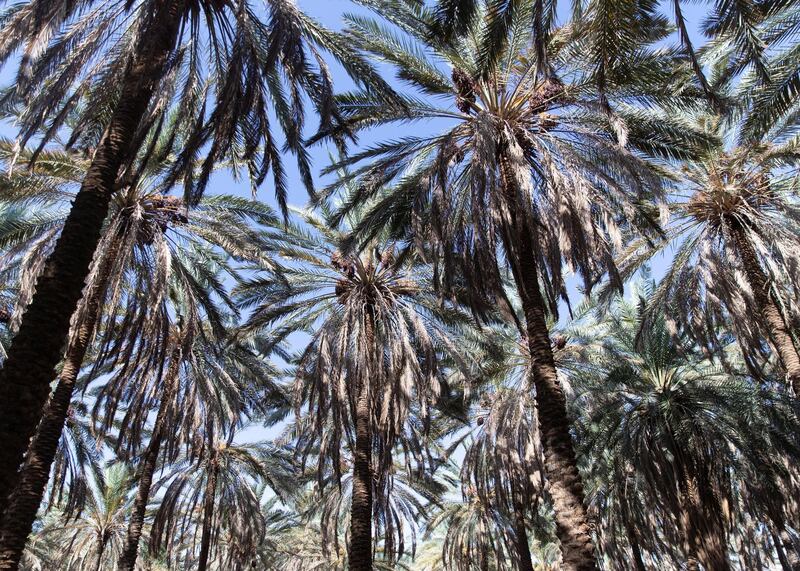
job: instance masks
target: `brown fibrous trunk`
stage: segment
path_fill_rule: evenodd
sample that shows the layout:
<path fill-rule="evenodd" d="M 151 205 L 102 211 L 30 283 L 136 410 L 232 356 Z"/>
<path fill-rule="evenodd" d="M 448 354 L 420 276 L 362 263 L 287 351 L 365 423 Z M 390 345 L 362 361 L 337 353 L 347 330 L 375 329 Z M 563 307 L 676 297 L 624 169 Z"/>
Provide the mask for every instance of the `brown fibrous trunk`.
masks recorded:
<path fill-rule="evenodd" d="M 142 457 L 137 479 L 138 483 L 137 492 L 130 517 L 125 545 L 120 555 L 118 567 L 122 571 L 134 571 L 148 502 L 162 444 L 166 436 L 168 421 L 180 380 L 181 349 L 179 345 L 172 351 L 164 389 L 154 424 L 150 441 Z"/>
<path fill-rule="evenodd" d="M 520 571 L 534 571 L 530 549 L 525 516 L 525 508 L 519 493 L 512 490 L 513 515 L 515 547 L 516 548 Z"/>
<path fill-rule="evenodd" d="M 206 488 L 204 500 L 201 547 L 198 563 L 198 571 L 206 571 L 210 553 L 214 507 L 217 477 L 217 468 L 215 456 L 210 459 L 209 473 L 207 477 Z"/>
<path fill-rule="evenodd" d="M 56 456 L 60 439 L 66 423 L 78 375 L 101 314 L 102 306 L 119 250 L 121 238 L 114 236 L 99 263 L 95 281 L 87 287 L 85 307 L 81 315 L 77 315 L 77 325 L 71 337 L 57 386 L 46 406 L 43 418 L 31 443 L 20 471 L 17 485 L 10 499 L 0 526 L 0 569 L 17 569 L 25 546 L 44 496 L 52 465 Z"/>
<path fill-rule="evenodd" d="M 700 564 L 706 569 L 717 571 L 730 571 L 730 563 L 727 551 L 727 539 L 719 502 L 707 477 L 696 470 L 690 462 L 682 459 L 678 453 L 676 457 L 679 479 L 680 504 L 681 512 L 680 516 L 689 567 Z"/>
<path fill-rule="evenodd" d="M 546 318 L 546 306 L 539 284 L 539 274 L 533 246 L 533 233 L 522 215 L 514 183 L 505 158 L 501 156 L 501 171 L 504 189 L 505 210 L 503 218 L 502 236 L 525 316 L 528 347 L 530 353 L 538 418 L 544 456 L 545 471 L 555 513 L 556 529 L 562 552 L 562 570 L 567 571 L 597 571 L 597 566 L 581 476 L 578 470 L 570 429 L 566 398 L 557 375 Z"/>
<path fill-rule="evenodd" d="M 76 310 L 122 165 L 137 151 L 132 148 L 135 133 L 147 111 L 155 89 L 163 75 L 170 53 L 176 44 L 186 0 L 159 0 L 153 4 L 155 13 L 139 40 L 136 54 L 126 70 L 120 91 L 123 95 L 119 100 L 101 140 L 54 249 L 36 283 L 36 291 L 23 316 L 19 330 L 13 340 L 0 373 L 0 450 L 0 513 L 5 512 L 8 498 L 18 481 L 18 470 L 43 413 L 57 365 L 62 356 L 70 327 L 70 318 Z"/>
<path fill-rule="evenodd" d="M 767 333 L 785 371 L 787 379 L 795 394 L 800 396 L 800 354 L 794 341 L 791 329 L 777 303 L 771 290 L 769 280 L 763 269 L 753 246 L 748 239 L 745 230 L 739 221 L 733 221 L 730 225 L 734 245 L 740 258 L 758 310 L 768 329 Z"/>
<path fill-rule="evenodd" d="M 352 488 L 350 535 L 348 554 L 348 566 L 351 571 L 372 571 L 372 532 L 373 498 L 372 482 L 373 478 L 371 465 L 372 453 L 371 415 L 369 381 L 366 374 L 359 381 L 355 415 L 356 442 L 355 443 Z M 374 342 L 374 329 L 373 316 L 369 311 L 365 328 L 367 359 L 371 359 Z M 371 369 L 367 366 L 366 371 Z"/>

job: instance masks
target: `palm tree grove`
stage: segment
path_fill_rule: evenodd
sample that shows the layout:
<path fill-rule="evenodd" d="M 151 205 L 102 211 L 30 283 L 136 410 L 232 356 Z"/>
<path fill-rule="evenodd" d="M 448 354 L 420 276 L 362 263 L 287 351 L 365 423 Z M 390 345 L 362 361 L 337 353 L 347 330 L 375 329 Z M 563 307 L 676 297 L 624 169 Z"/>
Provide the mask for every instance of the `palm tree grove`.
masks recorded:
<path fill-rule="evenodd" d="M 800 0 L 184 0 L 0 0 L 0 571 L 800 571 Z"/>

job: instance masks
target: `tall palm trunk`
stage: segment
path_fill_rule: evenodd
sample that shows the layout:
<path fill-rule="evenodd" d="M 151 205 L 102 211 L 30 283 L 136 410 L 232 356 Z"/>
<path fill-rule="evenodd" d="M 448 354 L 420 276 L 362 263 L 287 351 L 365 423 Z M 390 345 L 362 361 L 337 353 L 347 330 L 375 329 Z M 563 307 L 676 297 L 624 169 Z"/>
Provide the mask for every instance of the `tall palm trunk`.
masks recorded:
<path fill-rule="evenodd" d="M 207 478 L 203 512 L 202 534 L 201 539 L 201 548 L 198 563 L 198 571 L 206 571 L 210 552 L 212 529 L 212 525 L 214 514 L 214 507 L 218 468 L 214 451 L 211 456 L 210 461 L 210 470 Z"/>
<path fill-rule="evenodd" d="M 560 543 L 563 558 L 562 567 L 563 571 L 594 571 L 598 569 L 584 497 L 583 484 L 579 473 L 570 430 L 566 399 L 557 375 L 546 319 L 546 306 L 539 285 L 539 274 L 533 247 L 533 233 L 524 219 L 516 214 L 520 211 L 517 194 L 505 157 L 501 156 L 500 162 L 506 211 L 503 218 L 502 237 L 525 315 L 527 338 L 531 361 L 539 425 L 544 455 L 544 465 L 555 512 L 556 530 Z"/>
<path fill-rule="evenodd" d="M 372 571 L 372 527 L 373 505 L 371 457 L 372 453 L 371 414 L 369 384 L 368 374 L 371 369 L 369 365 L 359 383 L 359 391 L 356 404 L 356 437 L 354 457 L 351 509 L 350 538 L 348 562 L 350 571 Z M 368 355 L 365 357 L 371 362 L 374 340 L 374 323 L 372 314 L 368 312 L 365 330 L 365 338 Z"/>
<path fill-rule="evenodd" d="M 100 261 L 95 282 L 87 287 L 85 312 L 71 338 L 58 384 L 46 407 L 44 415 L 28 450 L 24 464 L 20 470 L 18 483 L 10 499 L 0 527 L 0 569 L 17 569 L 27 540 L 32 529 L 38 509 L 41 504 L 62 433 L 64 428 L 78 375 L 93 334 L 100 316 L 102 305 L 116 260 L 122 238 L 115 235 Z"/>
<path fill-rule="evenodd" d="M 349 558 L 349 570 L 354 571 L 368 571 L 372 569 L 372 504 L 371 439 L 369 398 L 366 383 L 362 381 L 356 407 L 356 438 L 353 473 L 351 516 Z"/>
<path fill-rule="evenodd" d="M 18 469 L 41 417 L 54 375 L 54 369 L 62 356 L 70 325 L 70 319 L 77 306 L 100 235 L 121 166 L 137 150 L 131 148 L 134 134 L 146 113 L 154 91 L 165 69 L 169 54 L 176 43 L 186 0 L 156 0 L 144 6 L 154 5 L 154 13 L 138 42 L 137 54 L 129 64 L 120 89 L 121 97 L 100 142 L 56 245 L 36 285 L 36 292 L 23 317 L 19 331 L 14 338 L 0 373 L 0 472 L 0 514 L 5 511 L 8 497 L 18 480 Z"/>
<path fill-rule="evenodd" d="M 100 542 L 98 546 L 97 553 L 97 560 L 95 568 L 95 571 L 100 571 L 101 569 L 102 562 L 106 547 L 107 546 L 108 538 L 105 532 L 104 532 Z"/>
<path fill-rule="evenodd" d="M 730 571 L 730 563 L 727 551 L 727 541 L 718 501 L 708 480 L 703 474 L 699 474 L 678 452 L 675 457 L 679 479 L 680 505 L 681 512 L 680 517 L 686 546 L 689 570 L 701 563 L 704 569 L 718 571 Z"/>
<path fill-rule="evenodd" d="M 527 525 L 525 519 L 525 507 L 518 493 L 512 488 L 512 497 L 514 525 L 514 534 L 515 548 L 517 552 L 520 571 L 534 571 L 527 532 Z"/>
<path fill-rule="evenodd" d="M 783 546 L 783 540 L 776 532 L 774 528 L 770 524 L 769 531 L 772 538 L 774 547 L 780 564 L 783 571 L 793 571 L 792 567 L 788 560 L 786 553 Z"/>
<path fill-rule="evenodd" d="M 800 353 L 794 342 L 790 327 L 770 290 L 769 280 L 762 267 L 753 246 L 748 239 L 745 230 L 739 221 L 733 220 L 730 225 L 734 246 L 740 258 L 757 306 L 757 310 L 764 320 L 769 329 L 768 333 L 787 375 L 787 379 L 796 395 L 800 396 Z"/>
<path fill-rule="evenodd" d="M 584 492 L 571 437 L 565 396 L 557 376 L 545 315 L 545 305 L 540 292 L 534 259 L 530 253 L 518 263 L 524 274 L 523 282 L 525 290 L 520 292 L 522 298 L 536 391 L 536 402 L 544 455 L 544 465 L 555 512 L 555 519 L 563 557 L 563 570 L 568 571 L 596 571 L 595 552 L 587 512 L 584 502 Z"/>
<path fill-rule="evenodd" d="M 120 556 L 118 566 L 121 571 L 134 571 L 147 505 L 161 447 L 166 435 L 166 425 L 174 405 L 173 400 L 177 392 L 180 379 L 181 349 L 178 345 L 172 351 L 164 389 L 149 443 L 143 454 L 138 476 L 138 486 L 127 531 L 126 543 Z"/>
<path fill-rule="evenodd" d="M 646 571 L 646 569 L 636 531 L 630 523 L 627 520 L 625 525 L 626 529 L 626 533 L 631 551 L 632 557 L 636 571 Z"/>

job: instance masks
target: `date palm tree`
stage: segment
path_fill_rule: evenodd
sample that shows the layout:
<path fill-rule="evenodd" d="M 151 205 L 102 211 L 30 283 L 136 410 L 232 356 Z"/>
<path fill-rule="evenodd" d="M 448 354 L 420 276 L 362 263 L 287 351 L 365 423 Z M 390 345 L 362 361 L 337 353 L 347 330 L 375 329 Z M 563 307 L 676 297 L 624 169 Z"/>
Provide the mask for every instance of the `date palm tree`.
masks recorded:
<path fill-rule="evenodd" d="M 103 455 L 106 451 L 94 434 L 87 408 L 83 403 L 74 401 L 70 407 L 67 420 L 61 437 L 45 499 L 45 508 L 57 507 L 66 517 L 79 513 L 82 509 L 88 496 L 90 483 L 102 480 L 104 464 Z"/>
<path fill-rule="evenodd" d="M 125 527 L 124 520 L 129 507 L 130 473 L 123 464 L 117 463 L 107 468 L 101 478 L 91 483 L 85 507 L 79 514 L 70 518 L 53 511 L 38 534 L 37 541 L 45 546 L 45 553 L 39 552 L 38 561 L 44 560 L 47 569 L 58 571 L 75 571 L 111 569 L 116 556 L 123 543 Z"/>
<path fill-rule="evenodd" d="M 432 517 L 426 522 L 424 538 L 435 545 L 427 547 L 432 550 L 438 547 L 441 567 L 422 567 L 426 569 L 452 569 L 460 571 L 510 570 L 519 568 L 526 563 L 520 560 L 519 549 L 519 530 L 512 511 L 499 510 L 495 499 L 478 490 L 476 486 L 462 480 L 462 498 L 459 502 L 444 499 L 432 507 Z M 531 567 L 537 571 L 556 571 L 561 557 L 554 531 L 553 522 L 540 514 L 532 514 L 536 521 L 532 522 L 536 534 L 529 546 L 527 554 Z M 445 470 L 456 471 L 452 462 L 446 466 Z"/>
<path fill-rule="evenodd" d="M 115 372 L 98 393 L 95 409 L 107 428 L 113 423 L 119 435 L 115 438 L 115 448 L 120 456 L 137 458 L 136 484 L 137 490 L 131 511 L 125 547 L 120 556 L 119 569 L 133 571 L 157 468 L 179 460 L 181 449 L 198 448 L 197 434 L 209 421 L 226 430 L 233 430 L 250 416 L 267 413 L 266 406 L 278 390 L 272 382 L 275 372 L 269 363 L 260 359 L 245 346 L 230 343 L 228 338 L 217 338 L 209 323 L 201 323 L 202 330 L 189 332 L 185 322 L 171 329 L 165 362 L 160 360 L 158 364 L 145 361 L 138 367 Z M 140 441 L 153 411 L 155 415 L 146 445 Z M 122 407 L 125 411 L 121 421 L 115 422 L 116 413 Z M 139 351 L 145 352 L 148 342 L 137 344 Z"/>
<path fill-rule="evenodd" d="M 342 96 L 342 108 L 351 130 L 418 121 L 445 125 L 440 133 L 425 132 L 383 142 L 351 156 L 342 164 L 356 165 L 347 180 L 361 180 L 360 189 L 342 209 L 371 202 L 355 235 L 368 236 L 389 225 L 443 263 L 441 287 L 452 290 L 465 284 L 488 305 L 502 299 L 503 264 L 508 262 L 522 303 L 547 475 L 554 503 L 566 569 L 596 569 L 594 549 L 569 427 L 565 397 L 557 375 L 547 325 L 547 313 L 558 315 L 558 298 L 567 299 L 562 272 L 572 270 L 583 276 L 586 291 L 607 271 L 616 287 L 622 287 L 612 258 L 632 228 L 652 236 L 656 223 L 645 207 L 662 192 L 659 174 L 641 155 L 641 150 L 673 157 L 698 148 L 703 137 L 671 120 L 668 114 L 642 110 L 637 103 L 647 101 L 653 109 L 663 99 L 665 79 L 657 70 L 673 69 L 670 53 L 648 50 L 641 39 L 658 37 L 658 29 L 638 35 L 638 48 L 624 67 L 607 68 L 605 94 L 599 98 L 584 44 L 566 28 L 553 31 L 545 45 L 547 62 L 537 59 L 536 46 L 530 46 L 537 2 L 515 3 L 509 35 L 495 58 L 485 58 L 494 29 L 494 10 L 485 6 L 469 32 L 447 39 L 430 32 L 436 28 L 431 11 L 416 2 L 370 2 L 388 23 L 357 17 L 350 18 L 349 34 L 365 50 L 395 66 L 399 78 L 430 98 L 409 95 L 405 109 L 382 104 L 364 91 Z M 625 23 L 635 29 L 640 23 L 635 19 Z"/>
<path fill-rule="evenodd" d="M 216 539 L 220 537 L 223 529 L 233 534 L 232 540 L 238 544 L 235 552 L 228 551 L 227 556 L 238 554 L 238 559 L 225 568 L 248 565 L 254 560 L 265 530 L 265 525 L 257 485 L 266 484 L 281 498 L 289 498 L 296 490 L 295 471 L 291 455 L 287 450 L 265 442 L 250 444 L 232 444 L 233 432 L 224 440 L 214 439 L 211 429 L 203 438 L 205 442 L 199 457 L 189 453 L 172 465 L 154 486 L 165 490 L 154 517 L 151 533 L 151 551 L 160 552 L 163 548 L 169 554 L 177 543 L 176 539 L 188 538 L 190 545 L 189 563 L 191 568 L 204 571 L 209 568 Z"/>
<path fill-rule="evenodd" d="M 185 315 L 197 322 L 202 312 L 216 319 L 219 312 L 212 300 L 215 295 L 224 301 L 228 298 L 218 279 L 219 270 L 235 276 L 230 259 L 263 261 L 264 252 L 256 230 L 250 227 L 277 219 L 267 206 L 235 197 L 219 196 L 204 198 L 190 211 L 181 198 L 165 194 L 158 173 L 168 168 L 174 159 L 167 158 L 147 168 L 132 186 L 118 190 L 111 203 L 105 234 L 99 243 L 89 280 L 90 286 L 77 311 L 57 387 L 48 404 L 20 474 L 19 483 L 0 530 L 0 566 L 18 560 L 42 498 L 82 365 L 97 330 L 96 366 L 113 367 L 113 361 L 135 364 L 147 362 L 146 355 L 157 358 L 163 354 L 157 344 L 169 319 L 170 291 L 181 292 Z M 48 150 L 41 153 L 36 163 L 29 165 L 30 152 L 14 152 L 9 142 L 2 145 L 5 160 L 17 154 L 16 167 L 1 181 L 9 204 L 21 205 L 2 242 L 4 260 L 17 269 L 20 293 L 11 318 L 12 328 L 20 317 L 67 216 L 65 206 L 71 199 L 89 160 L 72 152 Z M 137 339 L 151 339 L 138 350 L 139 361 L 130 358 Z"/>
<path fill-rule="evenodd" d="M 796 554 L 786 527 L 786 508 L 792 495 L 792 468 L 784 461 L 797 453 L 797 439 L 791 427 L 799 419 L 789 400 L 771 397 L 741 373 L 727 372 L 719 363 L 705 358 L 685 336 L 671 334 L 662 315 L 648 312 L 646 296 L 635 303 L 617 302 L 602 331 L 606 355 L 596 354 L 594 371 L 587 369 L 573 381 L 580 387 L 577 406 L 585 411 L 581 424 L 581 439 L 600 486 L 592 495 L 604 523 L 609 524 L 609 543 L 629 546 L 612 553 L 622 565 L 632 560 L 636 569 L 647 569 L 646 561 L 655 559 L 655 565 L 665 565 L 664 557 L 683 558 L 689 569 L 732 569 L 729 553 L 734 534 L 745 528 L 748 516 L 780 529 L 792 558 Z"/>
<path fill-rule="evenodd" d="M 344 571 L 348 568 L 346 552 L 331 553 L 319 539 L 322 532 L 319 523 L 303 516 L 307 506 L 315 504 L 318 500 L 312 493 L 301 496 L 294 504 L 294 509 L 276 508 L 274 500 L 263 505 L 268 527 L 265 540 L 260 550 L 256 565 L 260 564 L 263 569 L 279 569 L 287 571 L 304 571 L 310 569 L 325 569 L 331 571 Z M 408 571 L 412 568 L 401 562 L 392 562 L 387 559 L 377 558 L 374 563 L 376 571 Z"/>
<path fill-rule="evenodd" d="M 506 559 L 514 568 L 526 571 L 533 571 L 533 562 L 530 550 L 528 516 L 538 512 L 544 488 L 544 469 L 531 386 L 530 367 L 525 340 L 520 340 L 516 328 L 499 326 L 491 329 L 491 352 L 480 360 L 485 363 L 491 359 L 499 362 L 495 374 L 495 384 L 484 388 L 474 413 L 477 421 L 472 438 L 467 447 L 461 470 L 462 488 L 466 502 L 475 501 L 469 497 L 477 495 L 481 504 L 499 512 L 510 525 L 510 532 L 501 535 L 501 539 L 508 542 Z"/>
<path fill-rule="evenodd" d="M 352 494 L 348 559 L 350 569 L 367 570 L 372 568 L 373 540 L 372 522 L 376 501 L 387 501 L 382 492 L 393 463 L 394 448 L 400 441 L 413 442 L 424 437 L 424 425 L 440 395 L 447 390 L 443 360 L 445 353 L 469 375 L 467 360 L 458 358 L 458 328 L 466 326 L 468 319 L 455 306 L 443 305 L 428 286 L 432 275 L 411 251 L 398 255 L 393 243 L 373 242 L 360 253 L 346 254 L 342 249 L 348 233 L 331 227 L 328 220 L 307 212 L 301 217 L 308 229 L 290 227 L 282 250 L 287 260 L 278 279 L 270 274 L 240 283 L 236 290 L 241 306 L 252 311 L 244 329 L 273 337 L 275 345 L 295 331 L 312 335 L 309 343 L 299 358 L 295 392 L 298 409 L 307 409 L 309 419 L 301 424 L 308 432 L 298 445 L 301 455 L 318 454 L 320 479 L 332 472 L 334 481 L 342 482 L 342 450 L 346 446 L 352 457 Z M 404 446 L 404 450 L 425 466 L 420 445 Z M 412 413 L 422 422 L 409 423 Z"/>
<path fill-rule="evenodd" d="M 742 127 L 743 138 L 757 141 L 787 119 L 793 121 L 794 94 L 800 85 L 800 61 L 794 36 L 799 29 L 794 2 L 776 2 L 755 7 L 736 3 L 720 4 L 718 10 L 727 12 L 727 16 L 707 19 L 703 26 L 709 40 L 703 48 L 700 63 L 708 72 L 709 83 L 725 104 L 726 110 L 734 113 L 744 105 L 753 107 L 756 111 L 747 117 Z M 731 26 L 737 28 L 737 32 L 730 33 Z"/>
<path fill-rule="evenodd" d="M 610 0 L 592 0 L 573 6 L 573 25 L 588 42 L 592 56 L 592 62 L 600 72 L 597 76 L 599 87 L 603 89 L 606 70 L 621 47 L 630 42 L 636 42 L 635 32 L 624 21 L 636 12 L 658 24 L 665 19 L 658 11 L 660 3 L 665 12 L 673 14 L 674 28 L 697 83 L 711 105 L 719 107 L 723 102 L 722 87 L 745 70 L 762 89 L 760 96 L 773 96 L 781 112 L 787 112 L 789 105 L 786 96 L 790 97 L 798 79 L 797 57 L 790 58 L 774 58 L 775 51 L 796 32 L 795 4 L 790 1 L 754 5 L 735 2 L 708 2 L 707 16 L 697 24 L 709 42 L 699 54 L 692 39 L 692 31 L 684 14 L 684 2 L 673 0 L 640 4 Z M 435 33 L 446 37 L 471 31 L 482 16 L 483 0 L 437 0 L 432 6 Z M 492 3 L 486 45 L 481 57 L 498 59 L 514 30 L 515 14 L 521 7 L 515 3 Z M 540 61 L 546 64 L 546 45 L 556 23 L 557 2 L 536 2 L 530 34 L 532 43 Z M 713 60 L 711 78 L 704 68 L 709 64 L 709 59 Z"/>
<path fill-rule="evenodd" d="M 402 453 L 398 451 L 395 455 L 399 458 L 387 472 L 376 476 L 373 516 L 376 558 L 389 567 L 409 556 L 413 557 L 417 550 L 417 531 L 429 518 L 432 507 L 439 503 L 441 497 L 453 483 L 419 468 L 409 470 L 403 463 Z M 352 527 L 351 510 L 354 479 L 351 473 L 342 477 L 340 485 L 327 480 L 322 487 L 318 484 L 312 490 L 312 499 L 302 514 L 311 521 L 319 520 L 323 550 L 329 560 L 335 561 L 341 557 L 344 551 L 340 547 L 341 532 Z M 344 458 L 345 465 L 353 463 L 349 458 Z"/>
<path fill-rule="evenodd" d="M 430 533 L 439 526 L 446 525 L 446 535 L 442 543 L 442 561 L 445 568 L 469 571 L 485 571 L 491 569 L 513 569 L 514 556 L 507 548 L 512 541 L 510 537 L 513 524 L 485 503 L 475 494 L 467 494 L 462 501 L 446 503 L 429 524 Z"/>
<path fill-rule="evenodd" d="M 285 204 L 285 176 L 267 107 L 271 103 L 289 147 L 297 156 L 306 186 L 312 187 L 307 157 L 301 149 L 305 102 L 311 101 L 325 127 L 336 119 L 330 78 L 318 49 L 327 49 L 347 71 L 369 78 L 376 89 L 383 85 L 342 40 L 302 14 L 292 0 L 269 0 L 258 7 L 251 0 L 82 0 L 66 3 L 59 0 L 31 0 L 6 6 L 0 18 L 0 63 L 6 64 L 19 52 L 24 53 L 15 85 L 2 95 L 3 108 L 19 107 L 20 147 L 36 135 L 41 147 L 66 129 L 71 145 L 86 152 L 91 160 L 57 241 L 36 282 L 36 289 L 0 371 L 0 435 L 5 443 L 0 454 L 0 514 L 17 479 L 17 470 L 43 411 L 56 365 L 62 356 L 72 316 L 78 305 L 111 201 L 119 188 L 130 187 L 140 174 L 137 157 L 153 128 L 157 134 L 151 139 L 166 141 L 164 152 L 178 155 L 165 177 L 165 191 L 182 179 L 187 204 L 192 207 L 201 197 L 215 164 L 226 156 L 245 166 L 256 188 L 272 170 L 275 194 Z M 199 149 L 209 149 L 201 167 L 194 173 Z M 156 150 L 151 144 L 143 151 L 150 158 Z"/>
<path fill-rule="evenodd" d="M 800 151 L 792 123 L 788 122 L 759 141 L 736 140 L 736 132 L 742 121 L 731 124 L 724 119 L 711 117 L 705 120 L 706 129 L 718 135 L 718 141 L 701 160 L 689 161 L 682 170 L 680 185 L 670 206 L 673 219 L 664 239 L 647 244 L 641 240 L 635 241 L 622 259 L 623 276 L 629 275 L 651 256 L 675 242 L 678 247 L 654 297 L 653 306 L 664 310 L 672 319 L 684 327 L 707 351 L 718 351 L 725 340 L 720 336 L 732 331 L 743 348 L 750 368 L 756 371 L 769 356 L 764 341 L 769 343 L 784 372 L 787 383 L 800 395 L 800 344 L 796 332 L 800 310 L 796 302 L 800 281 L 796 243 L 800 237 L 800 212 L 796 199 Z"/>

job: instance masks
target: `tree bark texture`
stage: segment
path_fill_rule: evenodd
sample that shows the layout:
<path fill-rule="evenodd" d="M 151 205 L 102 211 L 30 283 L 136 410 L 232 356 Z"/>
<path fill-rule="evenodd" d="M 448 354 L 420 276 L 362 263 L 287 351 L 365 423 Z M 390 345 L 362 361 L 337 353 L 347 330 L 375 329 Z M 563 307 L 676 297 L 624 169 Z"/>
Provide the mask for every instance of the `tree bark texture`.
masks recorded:
<path fill-rule="evenodd" d="M 122 571 L 134 571 L 148 502 L 162 444 L 167 434 L 170 417 L 180 382 L 180 369 L 182 353 L 179 345 L 171 353 L 170 361 L 165 384 L 149 443 L 143 454 L 137 479 L 138 483 L 137 492 L 130 517 L 125 545 L 120 555 L 118 567 Z"/>
<path fill-rule="evenodd" d="M 216 459 L 212 456 L 210 463 L 209 474 L 207 478 L 205 495 L 204 500 L 201 547 L 198 563 L 198 571 L 207 571 L 207 567 L 210 553 L 212 534 L 212 526 L 214 514 L 214 508 L 218 468 L 216 463 Z"/>
<path fill-rule="evenodd" d="M 770 290 L 769 280 L 762 267 L 754 248 L 748 239 L 744 229 L 738 221 L 733 221 L 730 226 L 733 239 L 733 243 L 740 258 L 757 306 L 757 311 L 762 317 L 768 329 L 767 333 L 784 369 L 789 383 L 793 390 L 795 395 L 800 395 L 800 354 L 792 336 L 791 329 Z"/>
<path fill-rule="evenodd" d="M 136 54 L 126 71 L 121 91 L 124 95 L 119 101 L 102 138 L 55 247 L 37 281 L 35 294 L 25 312 L 18 332 L 14 338 L 0 373 L 0 450 L 0 513 L 5 511 L 8 497 L 18 481 L 18 469 L 42 415 L 56 366 L 62 357 L 70 326 L 70 319 L 77 306 L 100 235 L 121 166 L 137 150 L 131 148 L 135 132 L 146 113 L 154 91 L 166 67 L 169 55 L 176 42 L 185 8 L 185 0 L 158 0 L 153 3 L 155 14 L 139 39 Z"/>
<path fill-rule="evenodd" d="M 501 159 L 501 171 L 504 189 L 504 199 L 507 207 L 501 229 L 505 248 L 520 297 L 526 321 L 527 341 L 531 358 L 539 425 L 542 441 L 546 477 L 555 512 L 556 528 L 563 556 L 562 567 L 563 571 L 597 571 L 597 567 L 581 477 L 579 473 L 570 430 L 566 399 L 557 375 L 546 318 L 546 305 L 541 292 L 536 258 L 533 248 L 533 234 L 524 218 L 517 213 L 521 211 L 512 177 L 505 166 L 505 159 Z"/>
<path fill-rule="evenodd" d="M 368 378 L 361 378 L 359 382 L 359 390 L 356 406 L 356 437 L 354 457 L 349 550 L 348 563 L 350 571 L 372 571 L 372 519 L 373 513 L 372 466 L 372 447 L 370 389 Z M 367 359 L 371 359 L 374 343 L 374 326 L 372 314 L 368 312 L 365 327 L 365 338 L 368 354 Z M 370 371 L 372 367 L 366 367 L 366 371 Z"/>
<path fill-rule="evenodd" d="M 61 374 L 56 389 L 48 402 L 42 419 L 26 454 L 25 462 L 20 470 L 17 486 L 8 503 L 0 528 L 0 569 L 17 569 L 26 543 L 45 493 L 51 469 L 57 453 L 60 439 L 65 426 L 77 379 L 86 353 L 100 318 L 103 304 L 120 246 L 120 237 L 114 237 L 99 264 L 95 282 L 87 286 L 85 312 L 78 319 L 77 326 L 70 340 Z"/>

